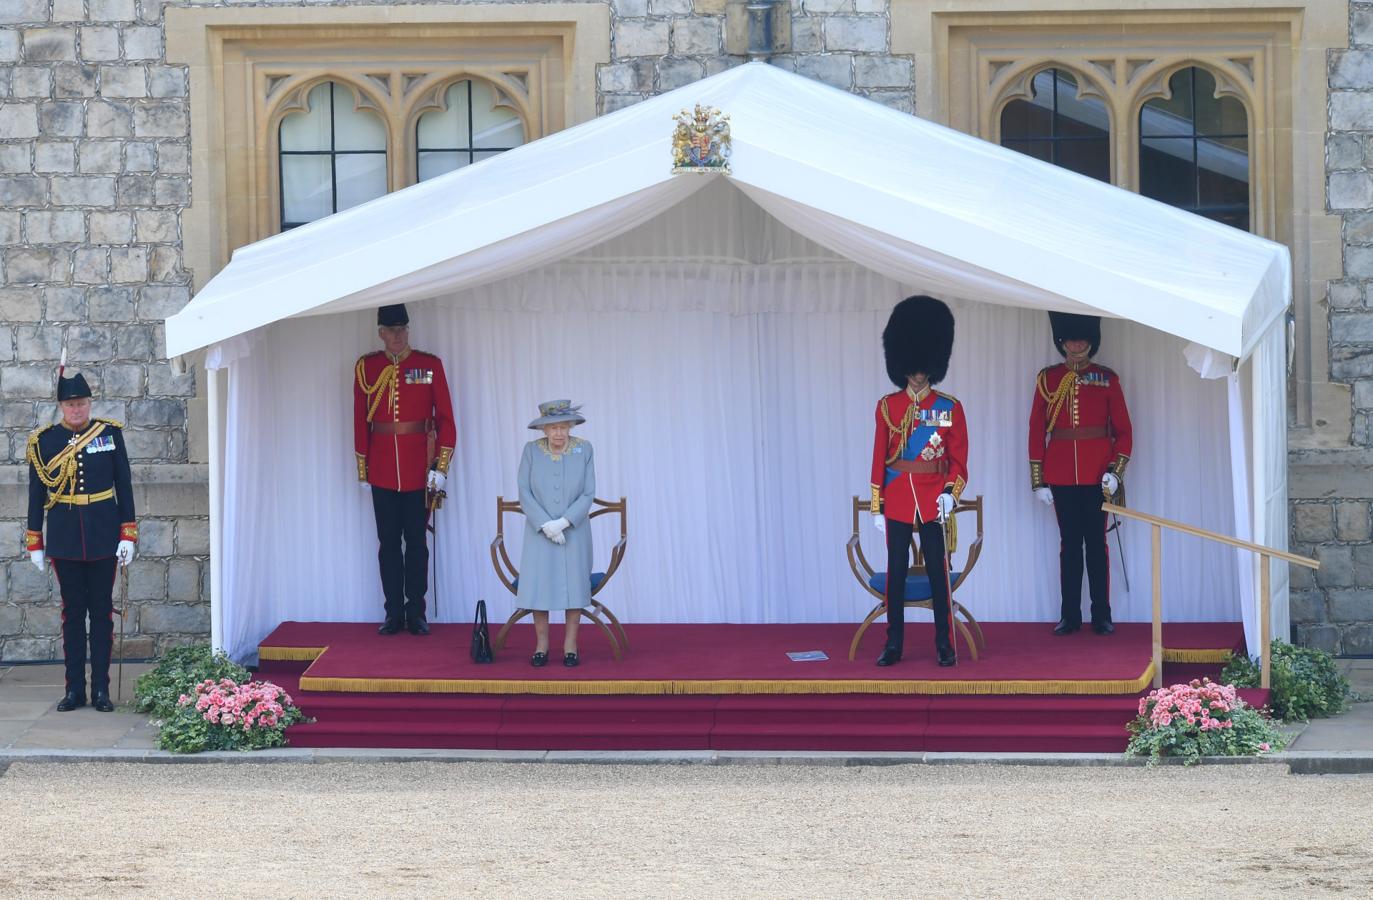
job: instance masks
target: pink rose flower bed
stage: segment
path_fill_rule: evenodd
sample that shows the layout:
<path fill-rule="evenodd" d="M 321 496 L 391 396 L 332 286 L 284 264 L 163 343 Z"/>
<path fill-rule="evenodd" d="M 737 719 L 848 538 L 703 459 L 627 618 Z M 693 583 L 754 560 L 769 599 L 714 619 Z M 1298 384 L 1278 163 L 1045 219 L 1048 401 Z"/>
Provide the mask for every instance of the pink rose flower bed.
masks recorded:
<path fill-rule="evenodd" d="M 159 743 L 162 748 L 179 752 L 199 752 L 205 750 L 248 750 L 284 746 L 286 728 L 305 719 L 289 694 L 275 684 L 265 681 L 236 682 L 227 677 L 217 681 L 207 679 L 194 685 L 191 692 L 179 696 L 175 714 L 160 727 Z"/>
<path fill-rule="evenodd" d="M 1152 691 L 1139 701 L 1138 716 L 1127 728 L 1133 734 L 1126 753 L 1149 756 L 1153 762 L 1164 756 L 1180 756 L 1189 764 L 1198 762 L 1202 756 L 1225 756 L 1252 755 L 1282 748 L 1287 741 L 1269 719 L 1244 703 L 1233 686 L 1215 683 L 1207 679 L 1193 680 L 1186 684 L 1177 684 Z"/>

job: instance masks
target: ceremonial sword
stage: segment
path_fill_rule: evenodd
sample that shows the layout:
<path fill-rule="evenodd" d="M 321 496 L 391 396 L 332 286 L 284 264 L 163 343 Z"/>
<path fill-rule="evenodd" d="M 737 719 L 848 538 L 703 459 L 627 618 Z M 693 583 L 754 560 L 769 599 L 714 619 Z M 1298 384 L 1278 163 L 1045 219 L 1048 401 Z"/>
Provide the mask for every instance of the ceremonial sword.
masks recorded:
<path fill-rule="evenodd" d="M 120 703 L 124 702 L 122 691 L 123 668 L 125 655 L 124 641 L 125 637 L 125 626 L 128 609 L 128 578 L 127 565 L 119 565 L 121 578 L 120 631 L 117 693 Z"/>

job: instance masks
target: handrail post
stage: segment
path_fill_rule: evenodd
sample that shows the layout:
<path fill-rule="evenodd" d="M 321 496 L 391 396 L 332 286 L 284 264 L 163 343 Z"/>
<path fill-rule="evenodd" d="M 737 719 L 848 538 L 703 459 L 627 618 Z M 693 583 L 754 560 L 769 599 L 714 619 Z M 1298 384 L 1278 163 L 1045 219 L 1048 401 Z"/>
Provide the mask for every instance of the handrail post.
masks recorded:
<path fill-rule="evenodd" d="M 1270 688 L 1271 607 L 1270 582 L 1271 559 L 1268 554 L 1259 553 L 1260 571 L 1260 598 L 1261 688 L 1266 690 Z"/>
<path fill-rule="evenodd" d="M 1162 609 L 1161 592 L 1161 525 L 1151 524 L 1152 552 L 1152 656 L 1154 671 L 1153 685 L 1156 689 L 1162 687 L 1163 673 Z"/>

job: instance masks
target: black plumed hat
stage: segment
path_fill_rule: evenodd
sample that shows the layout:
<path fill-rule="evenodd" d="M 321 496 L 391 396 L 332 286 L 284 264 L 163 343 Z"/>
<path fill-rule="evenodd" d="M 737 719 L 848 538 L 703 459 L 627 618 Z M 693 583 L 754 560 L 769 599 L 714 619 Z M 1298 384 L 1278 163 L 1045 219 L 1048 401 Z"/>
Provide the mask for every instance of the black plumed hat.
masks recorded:
<path fill-rule="evenodd" d="M 1054 343 L 1060 354 L 1066 357 L 1063 343 L 1070 340 L 1086 340 L 1090 343 L 1089 358 L 1094 356 L 1099 348 L 1101 340 L 1100 317 L 1056 312 L 1049 312 Z"/>
<path fill-rule="evenodd" d="M 57 393 L 57 401 L 61 401 L 91 397 L 92 393 L 90 387 L 82 374 L 78 373 L 70 378 L 59 375 Z"/>
<path fill-rule="evenodd" d="M 923 372 L 931 384 L 937 384 L 945 377 L 951 355 L 954 336 L 954 318 L 947 305 L 933 297 L 918 295 L 907 298 L 896 305 L 883 332 L 883 346 L 887 373 L 893 384 L 900 388 L 907 387 L 907 375 Z"/>
<path fill-rule="evenodd" d="M 391 327 L 408 325 L 409 319 L 404 303 L 379 307 L 376 324 L 381 327 Z"/>

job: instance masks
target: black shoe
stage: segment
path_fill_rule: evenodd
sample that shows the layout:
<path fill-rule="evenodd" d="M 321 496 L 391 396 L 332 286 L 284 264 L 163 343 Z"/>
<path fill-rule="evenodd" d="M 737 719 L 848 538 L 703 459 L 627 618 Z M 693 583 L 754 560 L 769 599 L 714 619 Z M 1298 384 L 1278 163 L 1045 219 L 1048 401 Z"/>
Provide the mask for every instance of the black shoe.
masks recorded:
<path fill-rule="evenodd" d="M 547 652 L 535 652 L 531 657 L 530 664 L 534 667 L 543 667 L 547 664 L 548 656 Z"/>
<path fill-rule="evenodd" d="M 901 660 L 902 656 L 901 649 L 888 646 L 884 648 L 881 654 L 876 661 L 876 665 L 880 667 L 885 667 L 890 666 Z"/>
<path fill-rule="evenodd" d="M 92 701 L 92 705 L 97 712 L 113 712 L 115 708 L 107 690 L 93 690 Z"/>
<path fill-rule="evenodd" d="M 1099 635 L 1110 635 L 1114 633 L 1115 629 L 1113 623 L 1109 620 L 1094 623 L 1092 626 L 1094 632 Z"/>
<path fill-rule="evenodd" d="M 1080 630 L 1081 626 L 1080 622 L 1074 623 L 1062 618 L 1053 629 L 1053 635 L 1062 636 L 1074 633 Z"/>
<path fill-rule="evenodd" d="M 425 617 L 422 615 L 409 618 L 407 622 L 407 629 L 410 634 L 415 635 L 428 635 L 430 632 L 430 628 Z"/>
<path fill-rule="evenodd" d="M 382 624 L 378 627 L 378 634 L 385 635 L 390 635 L 398 633 L 403 626 L 403 622 L 401 618 L 396 616 L 387 616 Z"/>
<path fill-rule="evenodd" d="M 570 668 L 577 667 L 579 664 L 579 656 L 577 652 L 570 652 L 565 654 L 563 661 L 563 666 Z"/>
<path fill-rule="evenodd" d="M 69 690 L 59 702 L 56 707 L 57 711 L 62 712 L 70 711 L 85 706 L 87 701 L 85 695 L 74 690 Z"/>
<path fill-rule="evenodd" d="M 957 659 L 955 651 L 952 647 L 945 647 L 943 648 L 936 648 L 938 665 L 941 667 L 950 667 L 956 665 Z"/>

